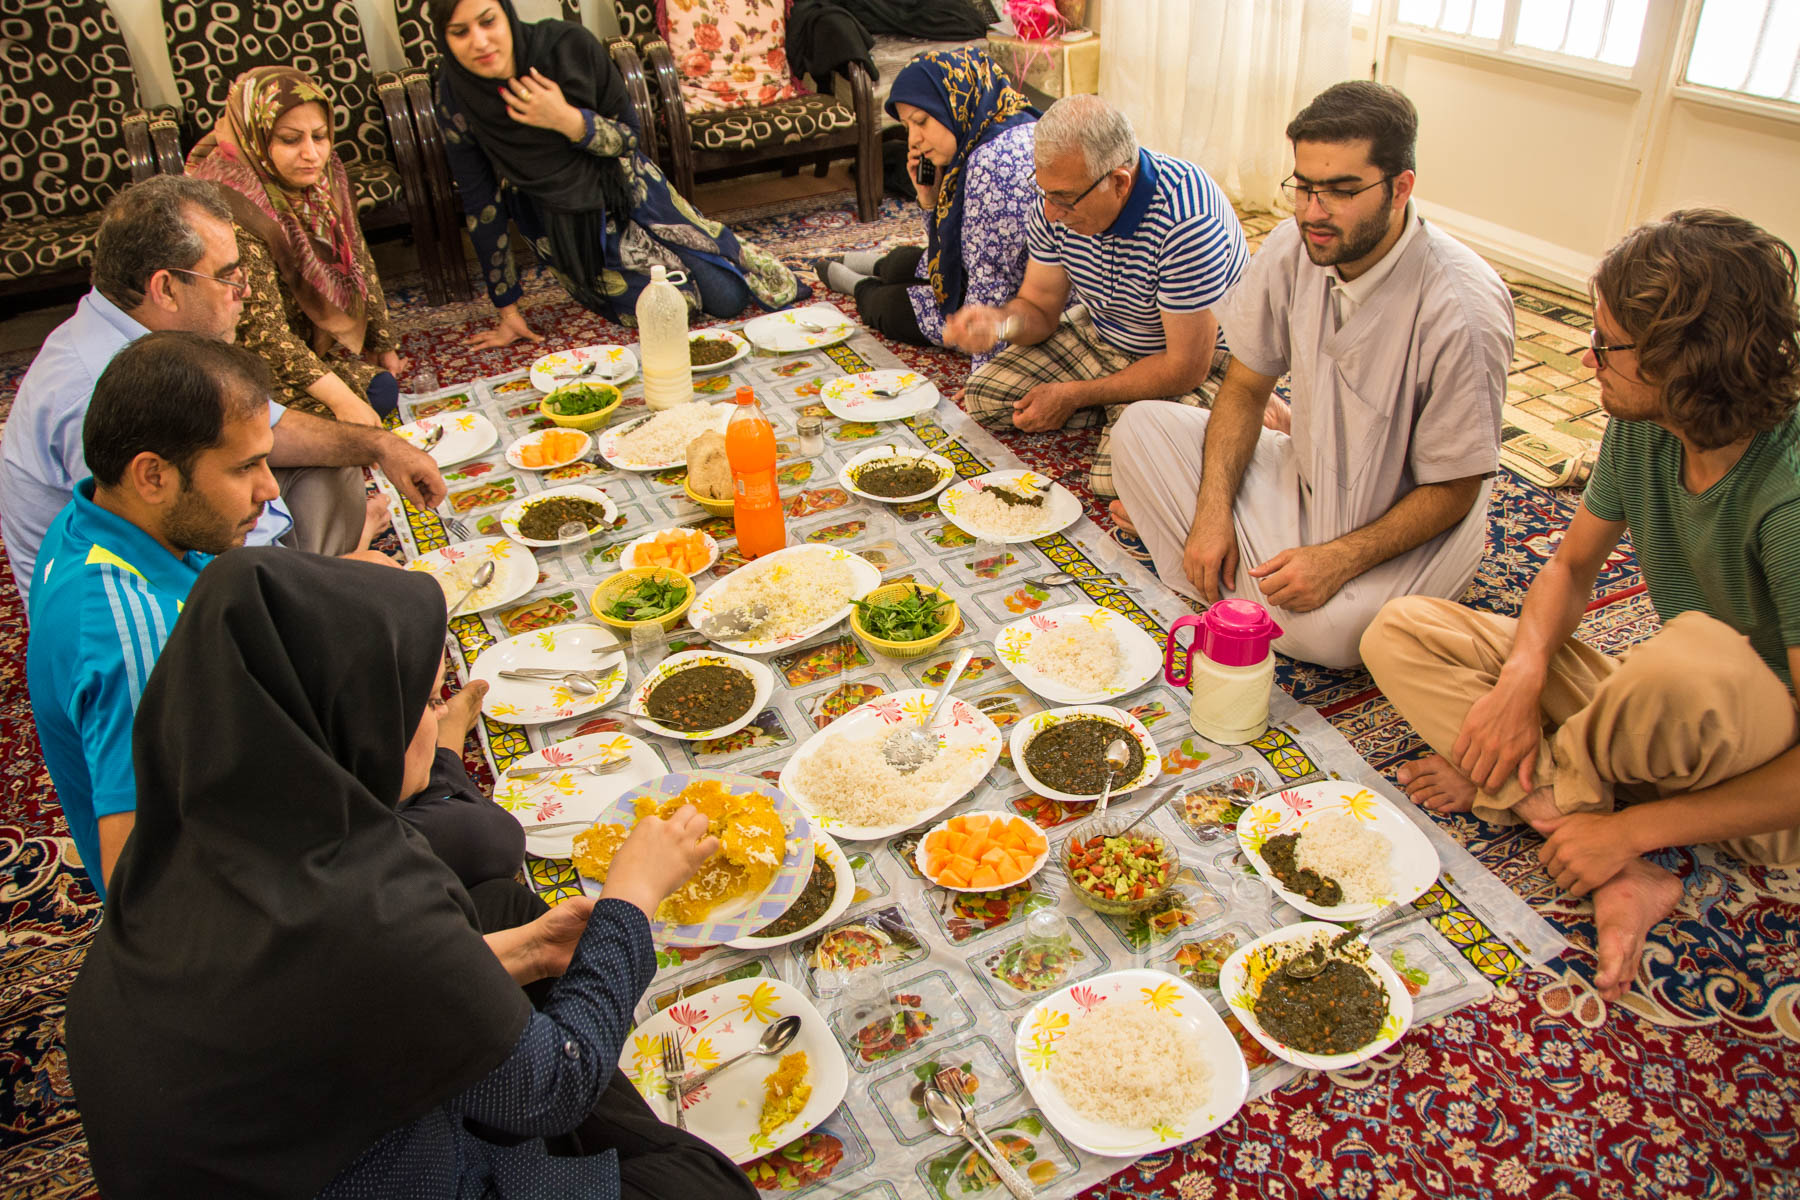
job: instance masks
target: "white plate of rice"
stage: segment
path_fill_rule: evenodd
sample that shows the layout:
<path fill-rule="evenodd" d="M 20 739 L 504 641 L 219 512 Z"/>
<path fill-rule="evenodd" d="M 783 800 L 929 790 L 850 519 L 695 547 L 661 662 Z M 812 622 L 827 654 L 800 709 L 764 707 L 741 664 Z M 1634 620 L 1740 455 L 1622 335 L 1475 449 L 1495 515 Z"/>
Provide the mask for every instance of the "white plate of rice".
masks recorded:
<path fill-rule="evenodd" d="M 1057 704 L 1078 704 L 1106 701 L 1131 692 L 1155 678 L 1162 664 L 1162 652 L 1156 641 L 1121 614 L 1090 603 L 1077 603 L 1027 616 L 997 631 L 994 641 L 997 656 L 1023 684 L 1040 696 Z"/>
<path fill-rule="evenodd" d="M 1414 1013 L 1409 991 L 1381 955 L 1372 952 L 1359 964 L 1378 980 L 1387 993 L 1388 1013 L 1375 1039 L 1353 1052 L 1332 1055 L 1307 1053 L 1284 1044 L 1264 1029 L 1254 1010 L 1263 982 L 1276 970 L 1322 941 L 1328 943 L 1344 932 L 1341 927 L 1325 922 L 1307 922 L 1282 927 L 1237 949 L 1221 967 L 1219 985 L 1221 993 L 1244 1028 L 1277 1057 L 1306 1069 L 1324 1071 L 1345 1069 L 1371 1059 L 1396 1043 L 1410 1027 Z"/>
<path fill-rule="evenodd" d="M 611 344 L 603 344 L 547 354 L 535 361 L 530 371 L 530 383 L 540 392 L 548 393 L 572 383 L 610 383 L 619 387 L 636 376 L 639 366 L 636 355 L 627 347 Z M 590 364 L 594 364 L 592 372 L 578 377 L 577 373 Z"/>
<path fill-rule="evenodd" d="M 709 430 L 724 433 L 735 405 L 730 403 L 708 404 L 696 401 L 677 405 L 624 424 L 611 427 L 598 435 L 597 446 L 602 457 L 616 468 L 632 471 L 653 471 L 686 465 L 688 447 L 693 440 Z"/>
<path fill-rule="evenodd" d="M 1138 773 L 1128 778 L 1121 772 L 1112 789 L 1109 805 L 1131 791 L 1154 782 L 1161 775 L 1162 765 L 1160 755 L 1147 727 L 1135 717 L 1121 708 L 1103 705 L 1075 705 L 1046 710 L 1032 714 L 1012 725 L 1009 747 L 1013 764 L 1022 781 L 1036 793 L 1047 798 L 1074 803 L 1089 803 L 1098 799 L 1099 791 L 1088 794 L 1073 794 L 1049 787 L 1035 776 L 1026 764 L 1025 750 L 1038 734 L 1056 724 L 1083 717 L 1099 718 L 1123 726 L 1138 743 L 1144 757 Z"/>
<path fill-rule="evenodd" d="M 1245 1102 L 1249 1084 L 1247 1066 L 1230 1030 L 1201 993 L 1186 981 L 1158 970 L 1128 968 L 1069 985 L 1037 1002 L 1018 1023 L 1014 1053 L 1029 1093 L 1059 1133 L 1081 1149 L 1107 1157 L 1134 1158 L 1173 1147 L 1205 1135 L 1230 1120 Z"/>
<path fill-rule="evenodd" d="M 1330 921 L 1353 921 L 1369 918 L 1391 903 L 1410 902 L 1428 890 L 1438 877 L 1441 863 L 1427 836 L 1404 814 L 1371 788 L 1352 780 L 1325 780 L 1272 792 L 1249 805 L 1236 825 L 1241 849 L 1280 898 L 1303 913 Z M 1337 881 L 1344 894 L 1342 904 L 1323 906 L 1283 887 L 1262 857 L 1261 849 L 1268 838 L 1296 832 L 1296 863 Z"/>
<path fill-rule="evenodd" d="M 769 606 L 769 617 L 749 636 L 737 639 L 713 639 L 719 647 L 741 654 L 767 653 L 812 637 L 847 617 L 854 601 L 880 585 L 881 571 L 873 564 L 841 548 L 806 544 L 785 547 L 748 563 L 725 576 L 697 598 L 687 613 L 688 623 L 697 630 L 714 613 L 761 603 Z"/>
<path fill-rule="evenodd" d="M 908 689 L 879 697 L 842 716 L 804 743 L 781 770 L 780 787 L 812 820 L 841 840 L 868 841 L 888 838 L 930 820 L 974 790 L 998 761 L 1004 737 L 990 717 L 959 698 L 952 698 L 949 712 L 935 729 L 940 748 L 933 760 L 911 774 L 902 774 L 887 764 L 878 747 L 889 733 L 908 724 L 918 724 L 935 695 L 936 689 Z"/>
<path fill-rule="evenodd" d="M 540 569 L 531 550 L 506 537 L 487 537 L 457 543 L 427 552 L 405 564 L 406 569 L 423 572 L 433 577 L 444 591 L 446 604 L 454 603 L 465 594 L 484 563 L 491 560 L 496 564 L 495 576 L 487 585 L 467 595 L 458 608 L 456 616 L 464 616 L 498 607 L 523 596 L 537 584 Z"/>
<path fill-rule="evenodd" d="M 1023 543 L 1058 532 L 1081 518 L 1081 504 L 1073 494 L 1043 475 L 1027 470 L 1002 470 L 954 483 L 938 497 L 938 508 L 955 526 L 975 538 L 1006 544 Z M 982 493 L 996 486 L 1019 495 L 1049 490 L 1042 506 L 1011 505 Z"/>

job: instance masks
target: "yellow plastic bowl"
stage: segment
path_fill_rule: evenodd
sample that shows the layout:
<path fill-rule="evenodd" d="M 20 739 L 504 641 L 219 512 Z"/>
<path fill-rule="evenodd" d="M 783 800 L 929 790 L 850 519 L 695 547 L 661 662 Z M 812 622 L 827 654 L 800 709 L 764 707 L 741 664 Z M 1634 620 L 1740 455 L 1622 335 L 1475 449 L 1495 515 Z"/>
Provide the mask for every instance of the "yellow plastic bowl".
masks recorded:
<path fill-rule="evenodd" d="M 696 596 L 696 590 L 692 582 L 686 575 L 667 567 L 652 566 L 625 569 L 603 580 L 589 597 L 590 608 L 596 618 L 611 627 L 628 631 L 638 625 L 659 624 L 666 630 L 672 630 L 692 604 Z M 642 621 L 626 621 L 611 617 L 603 611 L 606 605 L 645 578 L 679 582 L 684 590 L 684 598 L 675 608 L 663 616 Z"/>
<path fill-rule="evenodd" d="M 915 589 L 950 601 L 949 607 L 938 611 L 948 619 L 940 631 L 918 641 L 900 642 L 876 637 L 863 626 L 860 619 L 860 609 L 853 607 L 850 620 L 854 632 L 870 647 L 888 658 L 909 659 L 927 654 L 946 640 L 958 628 L 960 617 L 957 602 L 948 593 L 929 585 L 904 582 L 877 587 L 863 598 L 866 603 L 876 604 L 902 597 Z"/>
<path fill-rule="evenodd" d="M 540 412 L 558 426 L 588 432 L 592 432 L 605 426 L 617 410 L 622 400 L 622 392 L 614 385 L 602 383 L 569 384 L 548 394 L 540 402 Z M 600 409 L 581 414 L 567 415 L 555 411 L 550 402 L 560 393 L 578 387 L 612 392 L 611 403 Z"/>
<path fill-rule="evenodd" d="M 684 479 L 683 486 L 686 497 L 714 517 L 730 517 L 734 515 L 735 507 L 734 498 L 719 500 L 699 495 L 693 490 L 690 482 Z"/>

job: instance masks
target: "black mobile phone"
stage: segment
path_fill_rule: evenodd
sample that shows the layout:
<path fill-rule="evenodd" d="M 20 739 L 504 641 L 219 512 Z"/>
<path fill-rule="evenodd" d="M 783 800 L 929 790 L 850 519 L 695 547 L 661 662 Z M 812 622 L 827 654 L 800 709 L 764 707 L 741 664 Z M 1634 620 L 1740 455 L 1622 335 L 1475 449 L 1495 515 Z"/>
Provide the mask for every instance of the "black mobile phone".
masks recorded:
<path fill-rule="evenodd" d="M 937 182 L 937 165 L 928 158 L 920 158 L 915 169 L 915 180 L 921 187 L 929 187 Z"/>

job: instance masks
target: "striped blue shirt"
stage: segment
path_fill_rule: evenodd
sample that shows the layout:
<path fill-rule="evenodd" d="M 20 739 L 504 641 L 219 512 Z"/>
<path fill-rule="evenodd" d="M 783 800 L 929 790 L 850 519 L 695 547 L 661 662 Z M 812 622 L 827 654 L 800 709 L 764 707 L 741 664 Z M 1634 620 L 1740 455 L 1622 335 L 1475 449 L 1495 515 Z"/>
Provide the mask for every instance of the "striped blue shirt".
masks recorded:
<path fill-rule="evenodd" d="M 27 674 L 30 700 L 46 763 L 71 834 L 96 890 L 103 895 L 97 825 L 99 817 L 136 810 L 131 733 L 136 708 L 150 673 L 199 574 L 212 557 L 192 550 L 179 560 L 141 528 L 93 503 L 94 480 L 78 482 L 71 502 L 51 521 L 39 551 L 30 599 Z"/>
<path fill-rule="evenodd" d="M 1097 331 L 1112 346 L 1139 358 L 1166 350 L 1162 313 L 1191 313 L 1209 309 L 1237 280 L 1249 257 L 1242 227 L 1223 192 L 1199 166 L 1140 149 L 1137 177 L 1119 217 L 1097 237 L 1080 234 L 1046 219 L 1042 205 L 1034 206 L 1028 237 L 1030 259 L 1063 269 L 1071 279 L 1073 299 L 1086 305 Z"/>

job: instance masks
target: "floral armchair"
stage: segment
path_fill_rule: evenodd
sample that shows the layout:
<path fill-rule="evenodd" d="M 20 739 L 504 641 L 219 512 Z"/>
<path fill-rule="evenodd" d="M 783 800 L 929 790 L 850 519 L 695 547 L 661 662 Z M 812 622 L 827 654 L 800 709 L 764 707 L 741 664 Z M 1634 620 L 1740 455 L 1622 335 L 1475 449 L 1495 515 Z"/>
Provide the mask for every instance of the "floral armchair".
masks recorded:
<path fill-rule="evenodd" d="M 847 66 L 849 103 L 832 95 L 801 92 L 754 81 L 741 65 L 734 68 L 740 87 L 720 82 L 715 56 L 734 39 L 722 39 L 715 31 L 732 17 L 722 15 L 712 25 L 711 13 L 740 6 L 728 0 L 666 0 L 681 11 L 659 17 L 657 0 L 615 0 L 622 38 L 634 47 L 656 82 L 658 138 L 666 153 L 666 165 L 678 191 L 690 196 L 697 178 L 738 174 L 802 160 L 824 164 L 832 157 L 854 156 L 859 221 L 875 220 L 881 192 L 880 115 L 867 73 L 857 64 Z M 791 0 L 750 0 L 741 7 L 752 13 L 775 9 L 785 21 Z M 669 29 L 692 29 L 690 43 L 676 46 L 668 37 Z M 784 63 L 771 53 L 771 65 L 782 69 Z"/>
<path fill-rule="evenodd" d="M 0 296 L 83 282 L 103 205 L 120 189 L 155 172 L 159 154 L 180 161 L 171 111 L 147 112 L 140 108 L 137 82 L 119 25 L 102 0 L 15 0 L 0 28 L 0 273 Z"/>
<path fill-rule="evenodd" d="M 418 244 L 428 298 L 433 305 L 445 301 L 440 228 L 434 220 L 402 80 L 389 72 L 379 81 L 372 72 L 356 0 L 239 0 L 228 6 L 201 0 L 164 0 L 165 26 L 179 101 L 184 144 L 191 147 L 219 116 L 231 83 L 246 70 L 264 65 L 290 65 L 311 74 L 334 95 L 335 149 L 344 163 L 364 229 L 408 228 Z"/>

